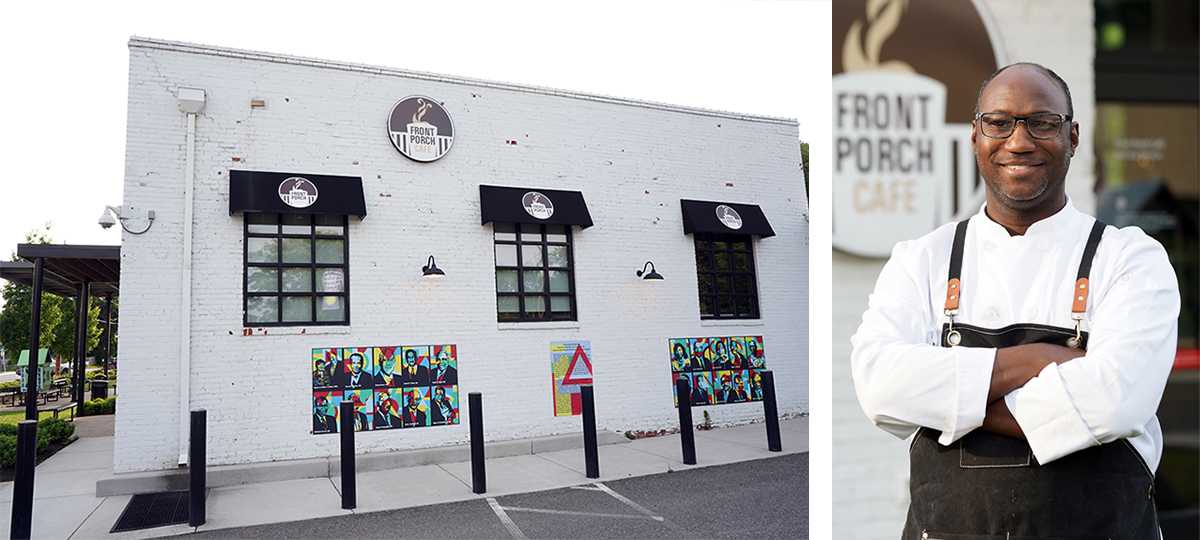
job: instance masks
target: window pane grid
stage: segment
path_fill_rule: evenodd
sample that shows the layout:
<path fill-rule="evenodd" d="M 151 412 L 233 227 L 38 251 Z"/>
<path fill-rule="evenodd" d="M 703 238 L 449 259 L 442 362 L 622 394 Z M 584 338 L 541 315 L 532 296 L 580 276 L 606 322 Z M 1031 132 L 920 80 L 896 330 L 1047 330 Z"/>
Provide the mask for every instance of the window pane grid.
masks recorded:
<path fill-rule="evenodd" d="M 244 296 L 244 325 L 250 326 L 327 325 L 346 325 L 349 321 L 348 292 L 348 225 L 346 216 L 299 214 L 245 213 Z"/>
<path fill-rule="evenodd" d="M 497 223 L 494 228 L 497 280 L 496 286 L 498 321 L 515 321 L 576 320 L 570 228 L 565 226 L 532 224 L 513 224 Z"/>
<path fill-rule="evenodd" d="M 694 237 L 696 256 L 699 303 L 702 319 L 759 319 L 757 291 L 751 237 L 747 235 L 696 233 Z"/>

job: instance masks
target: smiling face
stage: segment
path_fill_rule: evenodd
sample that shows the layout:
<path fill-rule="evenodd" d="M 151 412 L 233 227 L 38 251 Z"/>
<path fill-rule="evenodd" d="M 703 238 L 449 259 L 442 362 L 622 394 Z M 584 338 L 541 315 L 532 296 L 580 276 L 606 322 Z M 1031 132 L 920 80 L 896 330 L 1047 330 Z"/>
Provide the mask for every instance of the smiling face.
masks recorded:
<path fill-rule="evenodd" d="M 1066 201 L 1064 184 L 1070 161 L 1079 142 L 1079 125 L 1073 122 L 1064 126 L 1056 137 L 1049 139 L 1036 139 L 1031 136 L 1025 122 L 1019 122 L 1011 135 L 1003 139 L 991 138 L 983 135 L 975 120 L 971 137 L 979 168 L 987 187 L 987 210 L 990 217 L 1011 231 L 1022 233 L 1031 224 L 1052 215 L 1062 208 Z M 1015 65 L 996 75 L 980 95 L 978 111 L 982 113 L 997 112 L 1020 116 L 1042 113 L 1068 114 L 1067 98 L 1062 89 L 1045 71 L 1033 65 Z"/>

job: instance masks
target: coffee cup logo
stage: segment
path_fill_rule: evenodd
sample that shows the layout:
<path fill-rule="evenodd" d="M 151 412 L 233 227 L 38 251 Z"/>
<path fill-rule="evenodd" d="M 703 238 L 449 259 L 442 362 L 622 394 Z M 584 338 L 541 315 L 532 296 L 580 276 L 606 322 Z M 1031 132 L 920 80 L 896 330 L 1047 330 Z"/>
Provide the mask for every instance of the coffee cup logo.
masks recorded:
<path fill-rule="evenodd" d="M 399 101 L 393 108 L 389 117 L 388 126 L 389 137 L 393 145 L 405 156 L 419 162 L 429 162 L 439 159 L 449 151 L 454 139 L 454 129 L 452 121 L 448 113 L 439 102 L 426 96 L 410 96 Z"/>
<path fill-rule="evenodd" d="M 715 210 L 718 219 L 725 225 L 731 229 L 736 230 L 740 229 L 743 225 L 743 221 L 740 215 L 732 207 L 725 205 L 718 205 Z"/>
<path fill-rule="evenodd" d="M 834 4 L 834 47 L 833 112 L 834 117 L 833 246 L 840 250 L 865 257 L 886 257 L 897 242 L 922 236 L 942 224 L 958 220 L 977 212 L 985 197 L 970 143 L 972 109 L 980 82 L 1002 62 L 1001 51 L 990 43 L 989 35 L 994 35 L 985 10 L 974 3 L 955 0 L 840 0 Z"/>
<path fill-rule="evenodd" d="M 526 212 L 530 215 L 540 220 L 544 220 L 549 218 L 553 215 L 554 209 L 553 205 L 549 198 L 538 192 L 531 192 L 525 194 L 522 199 L 522 204 Z"/>
<path fill-rule="evenodd" d="M 279 185 L 278 192 L 281 200 L 290 207 L 297 208 L 306 208 L 315 203 L 318 198 L 318 191 L 315 185 L 310 181 L 301 177 L 291 177 L 286 179 Z"/>

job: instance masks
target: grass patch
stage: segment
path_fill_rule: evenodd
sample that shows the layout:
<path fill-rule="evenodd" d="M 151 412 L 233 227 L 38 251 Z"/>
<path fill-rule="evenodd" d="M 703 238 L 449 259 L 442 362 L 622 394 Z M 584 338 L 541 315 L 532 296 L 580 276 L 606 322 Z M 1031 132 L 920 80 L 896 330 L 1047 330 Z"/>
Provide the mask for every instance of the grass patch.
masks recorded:
<path fill-rule="evenodd" d="M 22 409 L 21 411 L 12 411 L 0 413 L 0 424 L 9 424 L 16 425 L 21 421 L 25 420 L 26 414 Z M 54 417 L 54 411 L 39 411 L 39 420 Z M 68 416 L 72 413 L 72 409 L 67 409 L 60 412 L 58 416 Z"/>

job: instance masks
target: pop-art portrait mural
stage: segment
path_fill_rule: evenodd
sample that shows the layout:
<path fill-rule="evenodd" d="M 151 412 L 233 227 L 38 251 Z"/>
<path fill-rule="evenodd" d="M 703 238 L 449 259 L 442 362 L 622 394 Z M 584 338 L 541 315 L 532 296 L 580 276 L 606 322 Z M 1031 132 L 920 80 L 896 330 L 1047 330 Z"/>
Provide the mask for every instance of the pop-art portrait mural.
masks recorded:
<path fill-rule="evenodd" d="M 434 393 L 432 398 L 430 407 L 431 419 L 430 425 L 447 425 L 459 423 L 458 413 L 457 392 L 457 386 L 447 386 L 440 385 L 432 387 Z"/>
<path fill-rule="evenodd" d="M 429 366 L 429 370 L 430 384 L 435 386 L 440 385 L 457 385 L 457 370 L 456 366 L 457 362 L 455 353 L 456 345 L 438 345 L 430 347 Z"/>
<path fill-rule="evenodd" d="M 340 367 L 340 357 L 336 349 L 314 349 L 312 359 L 313 387 L 314 391 L 321 389 L 337 388 L 337 384 L 335 381 L 335 371 Z"/>
<path fill-rule="evenodd" d="M 397 356 L 398 351 L 398 347 L 378 347 L 374 349 L 374 354 L 377 370 L 374 376 L 374 386 L 377 388 L 390 388 L 400 386 L 400 381 L 397 371 L 399 360 Z"/>
<path fill-rule="evenodd" d="M 341 392 L 332 391 L 328 392 L 313 392 L 313 434 L 330 433 L 338 433 L 338 416 L 337 418 L 338 405 L 341 400 Z"/>
<path fill-rule="evenodd" d="M 416 347 L 402 347 L 402 364 L 400 368 L 400 384 L 405 387 L 416 386 L 427 386 L 430 384 L 428 362 L 429 346 L 420 346 Z"/>
<path fill-rule="evenodd" d="M 404 405 L 402 413 L 402 426 L 406 428 L 430 426 L 429 411 L 429 387 L 403 388 Z"/>
<path fill-rule="evenodd" d="M 593 382 L 590 341 L 561 341 L 550 343 L 551 355 L 552 383 L 555 416 L 570 416 L 582 414 L 581 385 Z"/>
<path fill-rule="evenodd" d="M 458 377 L 457 345 L 436 345 L 313 349 L 311 357 L 313 388 L 313 434 L 337 433 L 340 425 L 340 405 L 344 400 L 353 403 L 355 431 L 383 430 L 459 424 Z"/>
<path fill-rule="evenodd" d="M 668 340 L 672 377 L 672 385 L 676 406 L 678 406 L 678 393 L 674 388 L 674 381 L 683 374 L 690 383 L 692 405 L 714 405 L 762 400 L 760 372 L 766 367 L 762 336 L 739 336 L 734 337 L 676 338 Z"/>
<path fill-rule="evenodd" d="M 375 405 L 375 414 L 372 427 L 376 430 L 389 429 L 397 429 L 402 427 L 402 416 L 403 389 L 397 388 L 376 388 L 374 395 Z"/>
<path fill-rule="evenodd" d="M 353 403 L 354 417 L 354 431 L 371 431 L 373 411 L 373 391 L 369 390 L 348 390 L 343 393 L 342 401 L 348 401 Z"/>
<path fill-rule="evenodd" d="M 340 349 L 341 367 L 335 375 L 341 379 L 339 386 L 343 388 L 374 388 L 374 373 L 373 348 L 346 348 Z"/>

